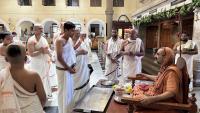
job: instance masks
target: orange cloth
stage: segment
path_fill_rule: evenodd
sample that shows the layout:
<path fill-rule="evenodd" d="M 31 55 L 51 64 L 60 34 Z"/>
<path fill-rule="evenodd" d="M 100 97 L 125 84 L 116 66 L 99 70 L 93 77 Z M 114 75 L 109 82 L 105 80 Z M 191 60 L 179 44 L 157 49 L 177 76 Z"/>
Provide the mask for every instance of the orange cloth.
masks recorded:
<path fill-rule="evenodd" d="M 136 85 L 134 88 L 133 95 L 134 97 L 138 97 L 143 98 L 143 96 L 153 96 L 161 94 L 167 91 L 169 91 L 175 94 L 176 96 L 174 101 L 182 103 L 182 96 L 181 91 L 182 93 L 180 86 L 181 82 L 180 73 L 179 69 L 174 65 L 171 65 L 173 66 L 169 66 L 161 75 L 159 75 L 157 79 L 153 85 L 148 85 L 144 84 Z"/>
<path fill-rule="evenodd" d="M 142 98 L 145 96 L 155 96 L 163 93 L 167 91 L 169 91 L 175 94 L 175 96 L 174 97 L 164 101 L 175 102 L 182 103 L 182 87 L 181 89 L 182 80 L 180 71 L 177 66 L 173 64 L 174 56 L 173 52 L 170 48 L 166 47 L 164 48 L 165 56 L 165 60 L 161 65 L 160 71 L 158 74 L 158 76 L 154 84 L 152 85 L 146 85 L 144 84 L 136 86 L 134 88 L 133 94 L 135 97 Z M 175 111 L 162 111 L 145 109 L 141 109 L 141 111 L 136 113 L 178 113 Z"/>

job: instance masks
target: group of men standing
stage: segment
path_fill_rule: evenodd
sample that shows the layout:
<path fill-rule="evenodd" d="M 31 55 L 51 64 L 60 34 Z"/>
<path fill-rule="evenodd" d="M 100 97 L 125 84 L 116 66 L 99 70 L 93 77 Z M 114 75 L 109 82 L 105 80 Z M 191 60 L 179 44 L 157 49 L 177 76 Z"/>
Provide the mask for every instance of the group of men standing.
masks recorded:
<path fill-rule="evenodd" d="M 10 93 L 8 93 L 6 85 L 10 85 L 12 80 L 14 80 L 13 84 L 21 89 L 25 88 L 22 92 L 29 96 L 34 96 L 34 99 L 27 100 L 26 104 L 30 101 L 40 100 L 41 105 L 40 107 L 30 106 L 26 106 L 28 107 L 32 107 L 36 109 L 41 109 L 41 106 L 44 106 L 46 99 L 46 95 L 51 97 L 52 93 L 49 77 L 49 74 L 51 62 L 51 56 L 52 56 L 47 40 L 42 36 L 43 28 L 40 24 L 34 24 L 34 35 L 29 38 L 27 45 L 27 53 L 30 57 L 30 62 L 25 69 L 23 64 L 26 64 L 26 60 L 27 60 L 25 48 L 18 44 L 12 44 L 12 35 L 6 32 L 1 34 L 1 37 L 3 37 L 3 42 L 0 46 L 0 59 L 1 65 L 0 70 L 10 65 L 10 68 L 7 68 L 0 73 L 0 77 L 1 93 L 5 95 L 5 97 L 9 97 Z M 56 69 L 57 76 L 58 82 L 58 103 L 59 113 L 71 113 L 74 106 L 84 95 L 89 89 L 89 82 L 90 74 L 88 66 L 89 62 L 89 58 L 91 54 L 90 45 L 85 32 L 80 32 L 79 30 L 75 29 L 75 25 L 71 22 L 65 22 L 61 27 L 61 31 L 55 39 L 55 47 Z M 125 31 L 127 35 L 127 39 L 120 39 L 117 34 L 118 34 L 116 29 L 112 29 L 112 36 L 106 43 L 106 59 L 105 76 L 107 76 L 109 80 L 114 80 L 118 75 L 122 75 L 123 79 L 125 79 L 130 75 L 135 75 L 141 73 L 142 67 L 141 59 L 144 55 L 144 45 L 142 41 L 138 36 L 138 33 L 136 29 L 128 29 Z M 188 37 L 182 34 L 181 39 L 182 42 L 175 45 L 174 50 L 179 57 L 180 48 L 184 54 L 188 54 L 185 50 L 186 46 L 193 46 L 189 48 L 194 50 L 192 54 L 196 54 L 198 49 L 195 44 L 188 42 Z M 186 59 L 187 65 L 191 65 L 192 61 L 191 57 L 186 55 L 182 55 Z M 190 67 L 191 66 L 187 66 L 189 73 L 189 75 L 192 74 Z M 27 113 L 25 111 L 29 110 L 32 108 L 27 108 L 27 110 L 22 110 L 22 113 Z M 37 73 L 29 72 L 26 68 L 28 68 Z M 0 106 L 0 110 L 3 109 L 5 110 L 6 106 Z M 18 93 L 15 95 L 19 98 L 23 98 Z M 5 99 L 0 98 L 0 102 L 1 101 L 5 102 Z M 35 97 L 35 92 L 37 92 L 38 98 Z M 3 72 L 7 76 L 1 76 Z M 8 90 L 13 90 L 10 86 Z M 9 110 L 13 110 L 13 105 Z M 14 106 L 18 106 L 17 102 Z M 20 99 L 24 102 L 26 100 Z M 194 76 L 190 76 L 191 79 Z M 10 77 L 10 79 L 6 79 Z M 21 103 L 19 106 L 21 107 Z M 37 74 L 39 77 L 38 79 Z M 24 106 L 26 105 L 22 104 Z"/>
<path fill-rule="evenodd" d="M 56 64 L 58 83 L 58 104 L 59 112 L 62 113 L 71 113 L 72 111 L 73 106 L 82 98 L 89 89 L 89 77 L 88 58 L 88 51 L 89 51 L 87 47 L 88 42 L 85 41 L 86 37 L 86 33 L 81 32 L 81 35 L 79 30 L 75 30 L 75 25 L 71 22 L 65 22 L 63 28 L 63 32 L 55 41 L 55 47 L 56 55 L 57 61 L 56 59 Z"/>
<path fill-rule="evenodd" d="M 90 73 L 88 65 L 89 64 L 88 53 L 92 54 L 91 53 L 89 41 L 86 37 L 86 33 L 75 29 L 75 25 L 71 22 L 65 22 L 61 27 L 61 31 L 55 39 L 55 45 L 56 71 L 58 83 L 58 103 L 59 113 L 71 113 L 73 109 L 72 109 L 75 104 L 82 98 L 89 89 L 89 83 Z M 12 67 L 15 65 L 10 62 L 9 63 L 5 61 L 5 57 L 8 57 L 6 51 L 15 51 L 15 54 L 20 57 L 24 55 L 24 53 L 30 56 L 30 62 L 26 65 L 27 57 L 22 61 L 26 66 L 24 68 L 38 73 L 34 77 L 39 76 L 41 82 L 30 82 L 30 80 L 36 80 L 30 77 L 29 84 L 26 80 L 26 84 L 34 85 L 38 85 L 41 87 L 37 89 L 32 89 L 29 87 L 33 93 L 37 93 L 41 103 L 36 103 L 39 105 L 44 106 L 46 99 L 45 100 L 47 94 L 47 98 L 52 95 L 51 85 L 50 83 L 49 74 L 50 70 L 52 53 L 50 49 L 49 45 L 46 39 L 42 36 L 43 28 L 40 24 L 34 24 L 34 35 L 28 39 L 27 46 L 27 54 L 25 51 L 25 47 L 23 47 L 19 44 L 13 43 L 12 39 L 12 35 L 8 33 L 1 34 L 3 38 L 3 42 L 1 46 L 1 51 L 2 61 L 0 62 L 5 62 L 5 65 L 1 63 L 3 71 L 5 67 Z M 6 80 L 2 79 L 7 77 L 0 77 L 0 84 L 2 88 L 6 90 Z M 22 77 L 19 81 L 15 79 L 15 75 L 10 74 L 11 78 L 15 81 L 21 85 L 21 83 L 25 83 Z M 26 105 L 27 110 L 33 109 L 34 112 L 34 107 L 29 106 L 31 105 Z M 0 110 L 4 110 L 8 107 L 0 106 Z M 20 102 L 20 95 L 15 94 Z M 10 50 L 8 49 L 10 44 L 12 46 Z M 18 108 L 22 108 L 21 104 L 19 104 Z M 21 109 L 21 113 L 26 113 Z M 29 92 L 29 89 L 24 88 Z M 26 104 L 32 102 L 25 102 Z M 4 97 L 2 97 L 0 100 L 5 98 Z M 28 98 L 27 101 L 31 101 Z M 37 107 L 35 107 L 39 110 L 41 110 Z M 14 89 L 16 87 L 14 84 Z M 16 106 L 18 105 L 16 101 Z M 32 113 L 31 111 L 27 113 Z"/>
<path fill-rule="evenodd" d="M 115 80 L 117 76 L 122 75 L 123 81 L 122 79 L 123 82 L 125 78 L 126 80 L 128 75 L 135 75 L 142 72 L 142 65 L 141 60 L 145 53 L 144 50 L 144 45 L 142 41 L 138 36 L 138 32 L 137 29 L 126 29 L 125 32 L 127 38 L 123 40 L 119 38 L 117 34 L 118 34 L 116 29 L 112 29 L 112 36 L 111 38 L 107 40 L 106 45 L 105 54 L 106 52 L 105 75 L 106 76 L 107 76 L 109 80 Z M 191 81 L 189 87 L 191 92 L 193 88 L 193 55 L 198 53 L 197 45 L 191 40 L 189 40 L 189 36 L 183 32 L 180 36 L 180 38 L 181 42 L 177 42 L 174 46 L 173 49 L 176 55 L 175 62 L 175 64 L 177 60 L 180 55 L 180 50 L 181 48 L 182 57 L 186 60 L 188 73 Z"/>
<path fill-rule="evenodd" d="M 113 80 L 116 79 L 117 76 L 122 75 L 123 82 L 127 77 L 129 75 L 135 75 L 139 73 L 141 73 L 142 68 L 141 59 L 143 55 L 144 57 L 144 46 L 142 40 L 138 37 L 137 30 L 133 29 L 126 29 L 126 31 L 125 31 L 128 35 L 127 39 L 124 40 L 119 38 L 117 34 L 118 34 L 116 29 L 113 29 L 112 32 L 112 36 L 108 41 L 107 39 L 106 47 L 106 51 L 105 49 L 106 55 L 106 59 L 105 76 L 109 76 L 108 77 L 109 80 Z"/>

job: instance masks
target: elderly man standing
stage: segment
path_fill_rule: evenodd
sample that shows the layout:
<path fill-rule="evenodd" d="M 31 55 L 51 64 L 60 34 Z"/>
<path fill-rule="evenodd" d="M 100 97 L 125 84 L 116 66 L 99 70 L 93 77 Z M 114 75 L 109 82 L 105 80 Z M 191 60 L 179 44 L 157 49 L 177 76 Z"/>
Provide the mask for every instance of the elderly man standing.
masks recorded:
<path fill-rule="evenodd" d="M 33 36 L 29 38 L 27 45 L 28 53 L 30 56 L 31 57 L 30 62 L 30 69 L 36 72 L 40 75 L 45 91 L 48 96 L 52 96 L 51 88 L 49 80 L 50 61 L 50 55 L 49 46 L 47 41 L 42 35 L 43 29 L 42 25 L 38 24 L 35 24 L 34 27 L 34 34 Z"/>
<path fill-rule="evenodd" d="M 124 58 L 123 61 L 123 77 L 125 77 L 125 80 L 127 76 L 131 75 L 135 75 L 139 73 L 141 73 L 142 67 L 141 61 L 141 57 L 144 56 L 145 52 L 144 54 L 144 47 L 143 43 L 141 39 L 137 37 L 137 33 L 135 29 L 128 29 L 126 32 L 130 34 L 128 39 L 123 42 L 121 52 L 121 56 L 122 54 Z"/>
<path fill-rule="evenodd" d="M 86 48 L 85 48 L 88 53 L 87 55 L 88 57 L 88 67 L 90 71 L 90 76 L 93 71 L 93 68 L 91 64 L 92 62 L 91 63 L 92 59 L 92 55 L 91 48 L 92 43 L 90 39 L 87 35 L 86 32 L 81 31 L 83 32 L 80 33 L 83 40 L 83 42 Z"/>
<path fill-rule="evenodd" d="M 83 39 L 82 35 L 80 38 L 80 32 L 79 30 L 75 30 L 74 36 L 72 40 L 73 40 L 74 46 L 76 49 L 76 63 L 77 63 L 76 67 L 76 71 L 78 71 L 73 75 L 74 85 L 74 103 L 77 104 L 77 103 L 85 94 L 89 89 L 89 69 L 87 65 L 88 58 L 87 53 L 88 55 L 87 49 L 85 43 L 83 43 Z"/>
<path fill-rule="evenodd" d="M 106 57 L 105 70 L 106 68 L 105 72 L 105 76 L 109 77 L 108 78 L 108 80 L 114 80 L 116 77 L 116 73 L 120 72 L 119 71 L 118 68 L 116 71 L 117 66 L 119 66 L 120 62 L 117 58 L 117 55 L 121 54 L 120 53 L 121 46 L 122 44 L 122 40 L 118 37 L 117 32 L 118 34 L 117 30 L 113 29 L 112 32 L 112 36 L 108 41 L 107 39 L 106 46 Z"/>

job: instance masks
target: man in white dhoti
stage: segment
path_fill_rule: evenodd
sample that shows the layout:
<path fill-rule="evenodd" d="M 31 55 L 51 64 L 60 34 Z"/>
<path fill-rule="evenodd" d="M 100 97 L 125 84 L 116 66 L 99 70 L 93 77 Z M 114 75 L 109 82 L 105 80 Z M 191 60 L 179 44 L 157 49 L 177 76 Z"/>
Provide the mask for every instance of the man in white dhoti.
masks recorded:
<path fill-rule="evenodd" d="M 70 41 L 69 40 L 70 37 L 73 37 L 75 26 L 72 22 L 67 22 L 65 23 L 64 24 L 64 34 L 62 35 L 60 35 L 60 37 L 56 39 L 55 43 L 56 53 L 56 65 L 57 71 L 56 69 L 57 74 L 58 84 L 58 105 L 59 113 L 70 113 L 72 112 L 73 104 L 73 93 L 74 89 L 73 84 L 73 75 L 76 71 L 74 67 L 74 66 L 76 62 L 76 56 L 75 51 Z"/>
<path fill-rule="evenodd" d="M 145 52 L 144 54 L 144 47 L 143 43 L 141 39 L 137 37 L 137 31 L 136 33 L 135 29 L 127 29 L 126 32 L 130 34 L 130 37 L 126 40 L 123 42 L 122 47 L 121 56 L 122 54 L 124 58 L 123 61 L 123 77 L 127 78 L 127 76 L 131 75 L 135 75 L 139 73 L 141 73 L 142 69 L 141 59 L 143 55 L 144 56 Z"/>
<path fill-rule="evenodd" d="M 175 64 L 178 58 L 179 56 L 180 58 L 180 46 L 181 48 L 181 57 L 183 57 L 185 59 L 187 66 L 188 73 L 190 78 L 190 81 L 189 88 L 191 92 L 193 89 L 193 55 L 198 54 L 198 49 L 196 44 L 191 40 L 189 40 L 189 36 L 187 34 L 183 33 L 180 38 L 181 38 L 181 42 L 178 42 L 174 45 L 173 50 L 174 50 L 176 54 L 175 59 Z"/>
<path fill-rule="evenodd" d="M 5 52 L 7 45 L 8 45 L 13 42 L 13 38 L 10 32 L 1 32 L 0 34 L 0 38 L 2 41 L 2 43 L 0 43 L 0 70 L 4 68 L 8 65 L 8 62 L 5 61 Z"/>
<path fill-rule="evenodd" d="M 80 36 L 83 40 L 83 42 L 86 48 L 85 50 L 89 53 L 87 54 L 88 58 L 88 66 L 90 74 L 91 75 L 93 71 L 93 68 L 91 64 L 92 62 L 91 63 L 92 59 L 92 55 L 91 48 L 92 43 L 90 39 L 87 35 L 86 32 L 82 31 L 80 34 Z"/>
<path fill-rule="evenodd" d="M 92 57 L 91 48 L 92 43 L 90 38 L 87 36 L 86 32 L 83 31 L 79 34 L 81 34 L 81 38 L 82 36 L 84 40 L 83 43 L 86 43 L 83 45 L 85 45 L 88 52 L 88 57 Z"/>
<path fill-rule="evenodd" d="M 6 54 L 6 58 L 10 65 L 2 70 L 0 73 L 0 113 L 43 113 L 43 107 L 46 101 L 46 97 L 42 82 L 40 77 L 37 73 L 27 70 L 24 65 L 26 61 L 26 53 L 25 48 L 21 45 L 14 44 L 10 44 L 7 48 Z"/>
<path fill-rule="evenodd" d="M 28 50 L 28 54 L 29 54 L 31 58 L 30 61 L 30 69 L 38 73 L 40 76 L 42 80 L 44 87 L 46 93 L 48 97 L 51 97 L 52 95 L 51 87 L 49 79 L 50 61 L 50 55 L 49 46 L 47 40 L 42 36 L 41 36 L 43 31 L 43 27 L 39 24 L 35 24 L 34 28 L 34 32 L 35 34 L 31 37 L 29 39 L 27 45 Z"/>
<path fill-rule="evenodd" d="M 90 80 L 89 73 L 89 69 L 87 63 L 88 65 L 88 58 L 87 53 L 88 55 L 87 48 L 84 42 L 83 37 L 80 37 L 80 32 L 79 30 L 75 30 L 75 33 L 73 39 L 74 45 L 76 48 L 76 55 L 77 53 L 76 62 L 77 63 L 76 68 L 77 72 L 73 75 L 74 85 L 74 104 L 78 104 L 77 103 L 82 97 L 83 99 L 83 97 L 89 89 L 89 78 Z"/>
<path fill-rule="evenodd" d="M 120 61 L 117 57 L 120 53 L 121 48 L 122 44 L 122 40 L 118 37 L 117 32 L 118 34 L 117 30 L 113 29 L 112 32 L 112 36 L 111 38 L 107 40 L 106 45 L 106 57 L 105 70 L 106 68 L 105 72 L 105 76 L 109 77 L 108 78 L 108 80 L 112 80 L 116 79 L 116 76 L 119 76 L 115 74 L 120 74 L 119 71 L 119 69 L 116 69 L 120 67 L 121 59 Z"/>

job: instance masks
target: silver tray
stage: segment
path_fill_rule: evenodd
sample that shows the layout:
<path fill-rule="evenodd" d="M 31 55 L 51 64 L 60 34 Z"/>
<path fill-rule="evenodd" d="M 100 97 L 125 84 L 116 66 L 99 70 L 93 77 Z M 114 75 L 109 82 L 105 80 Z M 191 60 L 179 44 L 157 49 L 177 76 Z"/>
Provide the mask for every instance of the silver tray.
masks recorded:
<path fill-rule="evenodd" d="M 113 90 L 112 88 L 105 88 L 97 87 L 93 86 L 89 91 L 78 103 L 74 108 L 74 111 L 79 112 L 98 112 L 102 113 L 106 111 L 107 106 L 112 96 Z"/>
<path fill-rule="evenodd" d="M 105 81 L 101 81 L 101 85 L 107 86 L 111 86 L 115 84 L 115 81 L 107 80 L 103 80 Z"/>

